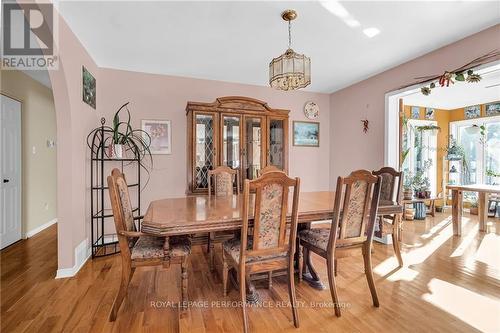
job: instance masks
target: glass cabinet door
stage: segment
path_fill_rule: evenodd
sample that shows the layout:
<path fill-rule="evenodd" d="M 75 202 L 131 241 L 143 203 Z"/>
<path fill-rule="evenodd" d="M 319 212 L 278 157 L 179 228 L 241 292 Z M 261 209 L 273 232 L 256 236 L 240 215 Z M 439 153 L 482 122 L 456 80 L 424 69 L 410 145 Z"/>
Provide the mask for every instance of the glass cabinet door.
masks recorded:
<path fill-rule="evenodd" d="M 285 155 L 284 157 L 285 141 L 285 120 L 281 119 L 277 119 L 269 118 L 269 143 L 268 160 L 268 164 L 275 166 L 281 169 L 285 167 L 284 163 Z"/>
<path fill-rule="evenodd" d="M 193 183 L 194 189 L 204 189 L 208 188 L 208 171 L 214 168 L 216 159 L 216 148 L 214 140 L 214 136 L 216 119 L 214 114 L 207 114 L 195 113 L 194 118 L 194 133 L 195 137 L 194 148 L 195 159 Z"/>
<path fill-rule="evenodd" d="M 243 179 L 254 179 L 258 178 L 258 173 L 263 166 L 262 132 L 263 128 L 263 117 L 249 117 L 249 116 L 245 118 L 244 138 L 245 146 L 243 152 L 243 171 L 242 169 Z"/>
<path fill-rule="evenodd" d="M 240 156 L 241 158 L 241 143 L 240 138 L 241 120 L 240 116 L 236 116 L 222 115 L 221 130 L 222 128 L 222 144 L 221 165 L 227 166 L 233 169 L 237 169 L 240 168 L 241 161 Z"/>

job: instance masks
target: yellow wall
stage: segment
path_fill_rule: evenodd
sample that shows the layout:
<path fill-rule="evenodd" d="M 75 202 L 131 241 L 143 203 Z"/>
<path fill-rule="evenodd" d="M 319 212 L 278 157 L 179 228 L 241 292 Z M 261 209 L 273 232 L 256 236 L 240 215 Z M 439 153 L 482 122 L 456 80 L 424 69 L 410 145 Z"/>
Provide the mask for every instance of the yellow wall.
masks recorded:
<path fill-rule="evenodd" d="M 437 121 L 437 125 L 442 129 L 438 132 L 437 141 L 437 145 L 438 149 L 437 154 L 437 194 L 443 191 L 442 187 L 443 173 L 443 157 L 446 153 L 446 148 L 448 144 L 449 128 L 450 122 L 456 121 L 465 120 L 465 107 L 451 110 L 439 109 L 435 109 L 435 115 L 434 119 L 427 119 Z M 405 116 L 409 119 L 411 119 L 411 106 L 404 105 L 404 110 Z M 417 119 L 425 120 L 425 107 L 419 107 L 420 111 L 420 117 Z M 480 118 L 486 117 L 485 110 L 485 104 L 480 104 L 481 109 Z"/>
<path fill-rule="evenodd" d="M 10 70 L 1 71 L 1 92 L 8 96 L 21 101 L 22 161 L 22 232 L 25 234 L 32 231 L 56 218 L 56 147 L 47 148 L 47 140 L 56 140 L 56 120 L 53 96 L 51 90 L 20 71 Z"/>

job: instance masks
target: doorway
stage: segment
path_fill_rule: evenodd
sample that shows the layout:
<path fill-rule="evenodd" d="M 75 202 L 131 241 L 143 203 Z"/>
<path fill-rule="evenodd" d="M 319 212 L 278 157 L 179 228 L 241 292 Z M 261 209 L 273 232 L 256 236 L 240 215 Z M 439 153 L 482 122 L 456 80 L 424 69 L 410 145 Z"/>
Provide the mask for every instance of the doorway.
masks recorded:
<path fill-rule="evenodd" d="M 21 102 L 5 95 L 1 94 L 0 129 L 0 173 L 1 177 L 0 190 L 0 250 L 22 239 L 21 210 Z"/>

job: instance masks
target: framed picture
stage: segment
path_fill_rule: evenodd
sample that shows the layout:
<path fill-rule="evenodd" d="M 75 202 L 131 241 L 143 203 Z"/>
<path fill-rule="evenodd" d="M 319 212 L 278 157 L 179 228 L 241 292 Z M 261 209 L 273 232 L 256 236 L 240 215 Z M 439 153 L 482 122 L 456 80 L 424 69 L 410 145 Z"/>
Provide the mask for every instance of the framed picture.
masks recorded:
<path fill-rule="evenodd" d="M 151 144 L 150 149 L 152 154 L 171 154 L 171 120 L 141 120 L 141 126 L 142 130 L 149 134 L 151 138 Z"/>
<path fill-rule="evenodd" d="M 432 120 L 434 119 L 435 115 L 435 110 L 432 108 L 426 108 L 425 111 L 425 119 Z"/>
<path fill-rule="evenodd" d="M 314 147 L 319 147 L 320 127 L 320 122 L 310 122 L 294 121 L 293 124 L 293 146 Z"/>
<path fill-rule="evenodd" d="M 465 117 L 466 119 L 470 119 L 480 117 L 480 105 L 474 105 L 476 106 L 471 106 L 467 107 L 464 109 Z"/>
<path fill-rule="evenodd" d="M 485 109 L 486 116 L 493 116 L 500 115 L 500 102 L 493 102 L 495 103 L 486 104 Z"/>
<path fill-rule="evenodd" d="M 83 101 L 95 109 L 96 109 L 96 80 L 90 72 L 83 66 L 82 67 L 82 97 Z"/>
<path fill-rule="evenodd" d="M 411 118 L 414 119 L 419 119 L 420 117 L 420 108 L 417 106 L 412 106 L 411 109 Z"/>

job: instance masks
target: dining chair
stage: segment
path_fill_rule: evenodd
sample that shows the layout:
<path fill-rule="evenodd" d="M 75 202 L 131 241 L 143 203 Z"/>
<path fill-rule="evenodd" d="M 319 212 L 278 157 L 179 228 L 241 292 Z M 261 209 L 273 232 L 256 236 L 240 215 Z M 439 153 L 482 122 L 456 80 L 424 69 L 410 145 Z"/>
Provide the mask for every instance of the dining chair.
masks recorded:
<path fill-rule="evenodd" d="M 299 320 L 296 307 L 296 301 L 294 281 L 294 259 L 297 231 L 300 184 L 300 178 L 289 178 L 284 172 L 269 172 L 254 180 L 245 180 L 243 194 L 242 213 L 242 228 L 240 237 L 223 242 L 223 295 L 227 296 L 228 273 L 230 268 L 234 268 L 237 273 L 242 304 L 244 331 L 248 332 L 248 322 L 246 310 L 246 286 L 249 282 L 251 274 L 268 272 L 272 270 L 287 269 L 288 275 L 288 288 L 292 311 L 293 319 L 295 327 L 299 327 Z M 291 209 L 291 220 L 288 243 L 286 238 L 287 232 L 287 218 L 289 195 L 290 190 L 294 191 Z M 253 219 L 253 228 L 249 229 L 250 220 Z M 251 235 L 248 230 L 252 230 Z"/>
<path fill-rule="evenodd" d="M 341 317 L 340 305 L 335 282 L 335 259 L 351 255 L 353 251 L 361 250 L 364 260 L 365 273 L 371 294 L 374 306 L 379 308 L 379 302 L 372 271 L 371 256 L 371 250 L 380 191 L 380 177 L 372 175 L 369 170 L 358 170 L 353 172 L 347 177 L 338 177 L 331 228 L 302 229 L 298 234 L 300 247 L 299 251 L 303 251 L 303 264 L 299 263 L 299 278 L 302 277 L 302 270 L 306 265 L 315 280 L 319 279 L 311 263 L 311 251 L 327 260 L 327 271 L 331 295 L 334 303 L 336 316 Z"/>
<path fill-rule="evenodd" d="M 259 176 L 260 176 L 268 172 L 279 171 L 283 172 L 282 171 L 282 170 L 277 167 L 273 165 L 269 165 L 259 170 L 258 175 Z"/>
<path fill-rule="evenodd" d="M 371 172 L 376 176 L 381 176 L 380 202 L 389 202 L 397 205 L 401 205 L 401 197 L 403 173 L 404 172 L 398 171 L 391 167 L 383 167 L 379 170 Z M 403 267 L 403 263 L 400 246 L 402 226 L 402 214 L 394 214 L 390 215 L 380 216 L 378 220 L 379 224 L 379 228 L 381 231 L 381 238 L 385 235 L 391 235 L 393 248 L 398 261 L 399 267 Z"/>
<path fill-rule="evenodd" d="M 125 178 L 121 171 L 115 168 L 107 179 L 111 203 L 120 250 L 122 265 L 121 283 L 120 288 L 114 300 L 112 308 L 109 317 L 110 321 L 115 321 L 120 307 L 126 295 L 130 281 L 137 267 L 146 266 L 158 266 L 169 267 L 170 263 L 179 263 L 181 266 L 181 308 L 185 311 L 187 304 L 187 285 L 188 281 L 187 270 L 187 258 L 191 251 L 191 242 L 189 238 L 184 236 L 168 237 L 156 237 L 148 235 L 136 230 L 128 188 Z"/>
<path fill-rule="evenodd" d="M 227 166 L 219 166 L 214 169 L 208 171 L 208 194 L 210 198 L 212 195 L 212 178 L 214 178 L 213 189 L 213 195 L 218 196 L 228 196 L 234 194 L 234 184 L 236 184 L 236 192 L 239 193 L 239 174 L 237 169 L 233 169 Z M 207 248 L 207 252 L 209 256 L 209 267 L 212 272 L 214 268 L 214 260 L 215 252 L 214 254 L 215 232 L 208 233 Z"/>

